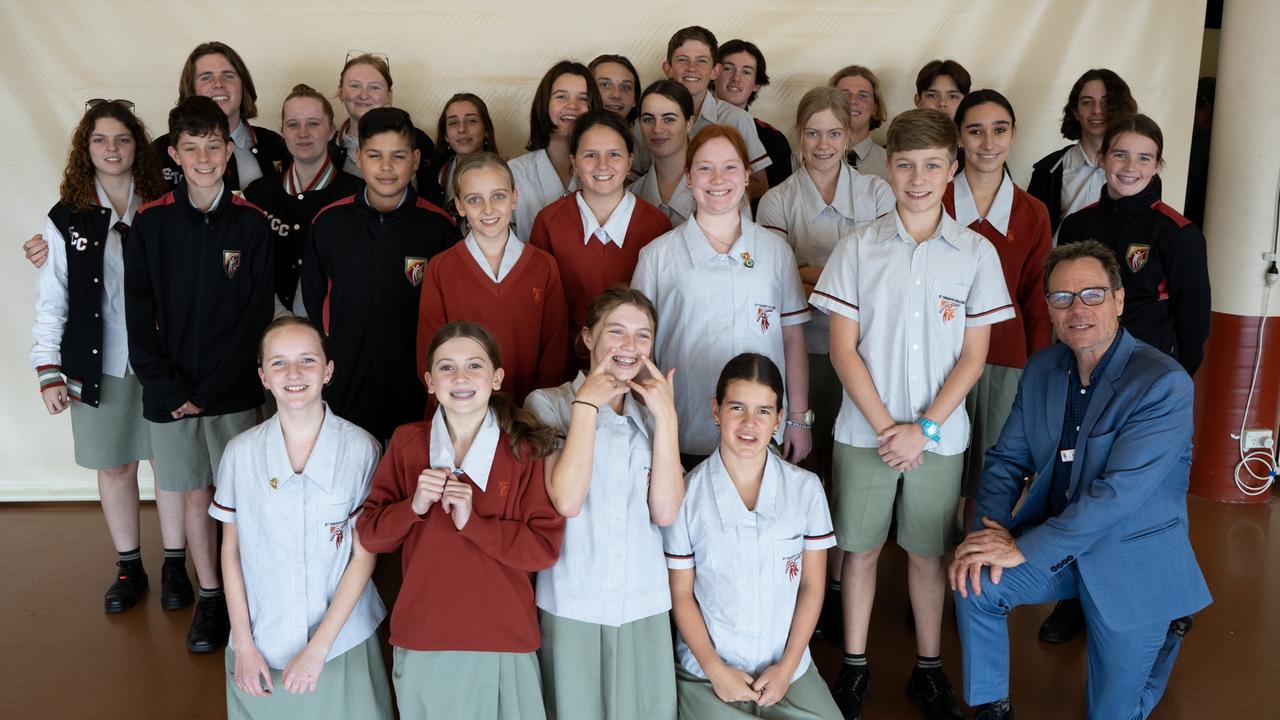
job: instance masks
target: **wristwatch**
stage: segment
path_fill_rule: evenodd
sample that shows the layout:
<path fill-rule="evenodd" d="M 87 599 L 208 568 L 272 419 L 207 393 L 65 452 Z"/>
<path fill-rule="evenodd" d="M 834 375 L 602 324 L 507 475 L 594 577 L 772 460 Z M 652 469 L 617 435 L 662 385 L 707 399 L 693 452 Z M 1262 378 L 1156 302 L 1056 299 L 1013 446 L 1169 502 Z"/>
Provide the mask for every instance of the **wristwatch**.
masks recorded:
<path fill-rule="evenodd" d="M 921 427 L 923 433 L 926 438 L 936 443 L 941 441 L 940 425 L 926 417 L 922 417 L 917 420 L 917 424 Z"/>
<path fill-rule="evenodd" d="M 803 412 L 800 420 L 793 420 L 789 418 L 785 421 L 788 426 L 796 427 L 802 429 L 811 429 L 814 423 L 816 417 L 814 411 L 810 408 Z"/>

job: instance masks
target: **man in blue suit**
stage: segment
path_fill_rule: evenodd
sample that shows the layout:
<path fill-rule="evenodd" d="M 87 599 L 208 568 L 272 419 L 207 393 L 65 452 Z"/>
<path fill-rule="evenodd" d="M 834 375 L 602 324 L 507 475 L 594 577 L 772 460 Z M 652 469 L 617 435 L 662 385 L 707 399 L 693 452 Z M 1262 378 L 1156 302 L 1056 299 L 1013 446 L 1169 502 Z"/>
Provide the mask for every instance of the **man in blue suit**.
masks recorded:
<path fill-rule="evenodd" d="M 1059 246 L 1049 254 L 1044 272 L 1046 297 L 1059 343 L 1036 354 L 1026 363 L 1012 412 L 996 445 L 988 451 L 978 494 L 975 528 L 959 546 L 949 572 L 956 603 L 964 663 L 964 695 L 978 718 L 1013 718 L 1008 689 L 1009 648 L 1006 616 L 1013 607 L 1079 597 L 1083 607 L 1088 637 L 1088 715 L 1092 720 L 1147 718 L 1162 695 L 1191 615 L 1212 601 L 1188 539 L 1186 500 L 1192 436 L 1192 381 L 1177 362 L 1118 327 L 1124 299 L 1118 263 L 1109 249 L 1095 241 Z M 1020 507 L 1025 478 L 1033 478 Z"/>

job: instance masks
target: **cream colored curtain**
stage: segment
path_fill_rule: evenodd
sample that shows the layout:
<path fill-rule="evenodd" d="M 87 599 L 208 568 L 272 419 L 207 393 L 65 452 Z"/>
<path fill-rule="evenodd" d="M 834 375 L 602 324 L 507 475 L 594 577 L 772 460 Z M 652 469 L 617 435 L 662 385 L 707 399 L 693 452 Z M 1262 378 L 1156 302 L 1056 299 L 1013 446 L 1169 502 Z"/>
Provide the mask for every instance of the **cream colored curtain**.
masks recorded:
<path fill-rule="evenodd" d="M 761 118 L 790 133 L 799 96 L 845 64 L 866 64 L 880 74 L 890 115 L 911 107 L 915 71 L 931 58 L 954 57 L 973 74 L 973 88 L 994 87 L 1010 97 L 1018 114 L 1019 136 L 1011 164 L 1017 180 L 1025 185 L 1032 161 L 1065 143 L 1057 133 L 1062 105 L 1075 78 L 1090 67 L 1110 67 L 1127 79 L 1142 108 L 1163 126 L 1166 142 L 1165 199 L 1180 208 L 1202 34 L 1205 0 L 887 0 L 712 3 L 695 12 L 689 4 L 655 0 L 640 4 L 499 0 L 468 7 L 442 2 L 331 2 L 327 0 L 208 3 L 44 0 L 0 1 L 0 106 L 7 116 L 0 137 L 0 209 L 4 218 L 0 259 L 0 348 L 0 500 L 96 498 L 93 473 L 73 466 L 69 415 L 46 416 L 27 360 L 34 301 L 34 271 L 23 260 L 18 246 L 42 227 L 44 214 L 55 201 L 68 138 L 89 97 L 131 98 L 154 135 L 162 134 L 185 55 L 199 42 L 217 38 L 237 49 L 249 65 L 259 92 L 260 124 L 277 129 L 281 99 L 297 81 L 334 93 L 347 50 L 379 51 L 390 55 L 396 104 L 406 108 L 431 135 L 443 101 L 457 91 L 473 91 L 485 99 L 494 114 L 503 154 L 514 157 L 527 141 L 528 106 L 542 71 L 563 57 L 587 62 L 598 53 L 621 53 L 634 60 L 644 84 L 658 78 L 668 36 L 681 26 L 701 23 L 721 39 L 748 38 L 763 48 L 773 80 L 753 109 Z"/>

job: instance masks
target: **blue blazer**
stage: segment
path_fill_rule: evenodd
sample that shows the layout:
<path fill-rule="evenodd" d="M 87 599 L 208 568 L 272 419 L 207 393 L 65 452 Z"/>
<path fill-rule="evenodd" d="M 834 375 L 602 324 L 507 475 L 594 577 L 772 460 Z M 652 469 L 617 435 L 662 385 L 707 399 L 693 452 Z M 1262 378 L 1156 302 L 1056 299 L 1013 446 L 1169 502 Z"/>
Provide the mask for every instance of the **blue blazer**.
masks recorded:
<path fill-rule="evenodd" d="M 1070 347 L 1058 343 L 1033 355 L 1025 366 L 1011 413 L 995 446 L 987 452 L 978 494 L 976 528 L 984 515 L 1011 529 L 1028 564 L 1050 575 L 1077 564 L 1082 596 L 1088 596 L 1107 628 L 1126 630 L 1195 613 L 1212 601 L 1189 540 L 1186 501 L 1191 456 L 1193 384 L 1178 362 L 1125 332 L 1094 390 L 1076 441 L 1067 506 L 1061 514 L 1048 518 L 1048 499 L 1064 416 L 1069 370 L 1075 359 Z M 1023 504 L 1015 510 L 1027 477 L 1034 477 Z"/>

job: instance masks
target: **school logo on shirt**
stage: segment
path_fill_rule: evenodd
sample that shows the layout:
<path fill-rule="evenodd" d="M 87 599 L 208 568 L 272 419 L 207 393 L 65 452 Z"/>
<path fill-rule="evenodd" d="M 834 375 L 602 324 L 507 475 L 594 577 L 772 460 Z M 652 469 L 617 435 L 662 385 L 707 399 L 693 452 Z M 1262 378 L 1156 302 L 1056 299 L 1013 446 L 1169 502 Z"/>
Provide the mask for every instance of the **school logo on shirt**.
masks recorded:
<path fill-rule="evenodd" d="M 533 301 L 536 305 L 542 302 L 543 292 L 542 288 L 535 287 L 531 288 Z"/>
<path fill-rule="evenodd" d="M 241 257 L 241 252 L 237 250 L 225 250 L 223 254 L 222 264 L 227 277 L 232 280 L 240 267 Z"/>
<path fill-rule="evenodd" d="M 776 310 L 775 306 L 759 303 L 755 303 L 755 319 L 759 326 L 762 333 L 768 332 L 771 326 L 771 316 Z"/>
<path fill-rule="evenodd" d="M 1131 271 L 1135 273 L 1145 266 L 1149 258 L 1150 250 L 1150 245 L 1146 244 L 1135 244 L 1128 245 L 1126 253 L 1126 262 Z"/>
<path fill-rule="evenodd" d="M 939 295 L 938 311 L 944 323 L 951 323 L 956 317 L 957 311 L 965 306 L 963 301 L 944 295 Z"/>
<path fill-rule="evenodd" d="M 510 481 L 505 479 L 499 481 L 499 496 L 504 498 L 508 496 L 510 489 Z"/>
<path fill-rule="evenodd" d="M 346 518 L 340 521 L 325 523 L 329 531 L 329 540 L 334 543 L 336 549 L 341 549 L 342 544 L 345 536 Z"/>
<path fill-rule="evenodd" d="M 420 286 L 424 277 L 427 258 L 419 257 L 406 256 L 404 260 L 404 272 L 407 280 L 415 287 Z"/>
<path fill-rule="evenodd" d="M 789 581 L 793 581 L 800 575 L 800 562 L 802 553 L 798 553 L 784 559 L 784 569 L 786 576 Z"/>
<path fill-rule="evenodd" d="M 69 243 L 76 251 L 84 251 L 87 246 L 87 240 L 82 236 L 78 232 L 74 227 L 69 228 L 71 237 Z"/>

